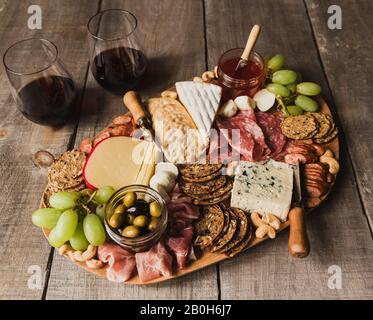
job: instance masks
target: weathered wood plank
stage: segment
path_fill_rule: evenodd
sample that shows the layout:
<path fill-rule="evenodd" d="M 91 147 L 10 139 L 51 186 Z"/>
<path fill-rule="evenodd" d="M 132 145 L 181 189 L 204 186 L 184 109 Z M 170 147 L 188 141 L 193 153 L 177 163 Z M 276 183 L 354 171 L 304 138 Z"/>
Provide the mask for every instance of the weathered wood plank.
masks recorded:
<path fill-rule="evenodd" d="M 356 1 L 352 2 L 342 1 L 311 1 L 307 0 L 306 4 L 325 71 L 337 108 L 337 112 L 344 129 L 344 133 L 348 146 L 349 152 L 366 214 L 369 220 L 371 230 L 373 230 L 373 159 L 368 156 L 373 147 L 373 139 L 371 102 L 373 82 L 372 78 L 373 70 L 373 60 L 372 56 L 373 42 L 367 40 L 373 38 L 373 22 L 372 18 L 373 6 L 372 1 Z M 327 23 L 329 16 L 327 10 L 330 5 L 339 5 L 342 10 L 342 30 L 329 30 Z"/>
<path fill-rule="evenodd" d="M 140 89 L 141 94 L 145 98 L 166 88 L 175 81 L 189 78 L 204 71 L 203 13 L 201 1 L 175 1 L 167 0 L 157 1 L 133 0 L 124 2 L 120 1 L 103 1 L 102 8 L 124 8 L 132 12 L 137 16 L 139 24 L 138 35 L 141 43 L 149 59 L 149 68 L 145 82 Z M 212 267 L 179 279 L 157 285 L 147 286 L 130 286 L 122 284 L 114 284 L 78 268 L 66 259 L 59 256 L 55 256 L 48 288 L 47 299 L 149 299 L 216 299 L 218 295 L 216 267 Z M 92 136 L 108 124 L 112 117 L 124 112 L 121 97 L 115 96 L 105 91 L 98 86 L 90 73 L 88 80 L 87 91 L 84 101 L 83 111 L 78 130 L 77 141 L 86 136 Z"/>
<path fill-rule="evenodd" d="M 221 299 L 252 299 L 275 298 L 281 299 L 310 298 L 328 299 L 337 298 L 373 298 L 373 245 L 368 225 L 364 216 L 350 165 L 344 150 L 342 150 L 342 172 L 336 184 L 335 189 L 326 203 L 309 217 L 308 222 L 309 235 L 312 251 L 306 260 L 292 259 L 287 252 L 287 233 L 281 234 L 275 241 L 268 241 L 235 259 L 220 264 Z M 209 68 L 213 67 L 221 53 L 230 48 L 244 45 L 252 25 L 257 22 L 264 27 L 256 47 L 258 51 L 265 55 L 281 52 L 288 57 L 288 66 L 301 71 L 305 78 L 318 82 L 322 85 L 326 99 L 331 101 L 322 69 L 320 65 L 303 1 L 282 0 L 260 1 L 243 1 L 223 0 L 217 5 L 213 0 L 206 0 L 206 18 Z M 328 268 L 332 265 L 338 265 L 342 271 L 342 290 L 329 290 L 327 283 L 329 277 Z M 340 68 L 340 64 L 330 59 L 330 69 Z"/>
<path fill-rule="evenodd" d="M 0 138 L 0 173 L 2 189 L 0 196 L 0 233 L 1 237 L 0 250 L 1 259 L 0 266 L 0 299 L 21 299 L 40 298 L 42 294 L 42 288 L 38 290 L 28 289 L 27 282 L 29 277 L 28 268 L 33 265 L 41 267 L 43 279 L 41 283 L 43 287 L 46 267 L 50 249 L 40 230 L 32 226 L 30 219 L 31 212 L 38 207 L 41 195 L 46 183 L 46 171 L 35 168 L 31 160 L 32 154 L 41 149 L 46 149 L 53 153 L 59 153 L 66 150 L 70 138 L 74 130 L 75 124 L 73 119 L 64 127 L 57 129 L 53 129 L 36 125 L 28 121 L 18 112 L 11 96 L 4 69 L 1 63 L 0 72 L 0 129 L 6 134 Z M 85 41 L 84 25 L 87 18 L 97 10 L 97 2 L 87 1 L 59 0 L 54 2 L 41 0 L 16 2 L 12 1 L 1 1 L 0 6 L 0 49 L 1 55 L 13 42 L 29 37 L 44 37 L 55 42 L 60 50 L 60 56 L 80 87 L 84 84 L 87 65 L 87 53 L 81 43 Z M 37 4 L 41 6 L 43 11 L 43 30 L 32 31 L 27 28 L 27 7 L 32 4 Z"/>

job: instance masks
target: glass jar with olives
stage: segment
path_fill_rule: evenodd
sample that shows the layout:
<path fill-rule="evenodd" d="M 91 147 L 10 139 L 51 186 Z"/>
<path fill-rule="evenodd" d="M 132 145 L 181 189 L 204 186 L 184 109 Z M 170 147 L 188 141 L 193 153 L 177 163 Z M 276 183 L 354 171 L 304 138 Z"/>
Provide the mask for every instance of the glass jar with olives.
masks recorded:
<path fill-rule="evenodd" d="M 111 239 L 113 240 L 124 248 L 133 252 L 141 252 L 147 250 L 157 242 L 166 230 L 168 219 L 168 212 L 164 201 L 158 192 L 148 187 L 141 185 L 131 185 L 118 190 L 111 198 L 105 209 L 105 227 Z"/>

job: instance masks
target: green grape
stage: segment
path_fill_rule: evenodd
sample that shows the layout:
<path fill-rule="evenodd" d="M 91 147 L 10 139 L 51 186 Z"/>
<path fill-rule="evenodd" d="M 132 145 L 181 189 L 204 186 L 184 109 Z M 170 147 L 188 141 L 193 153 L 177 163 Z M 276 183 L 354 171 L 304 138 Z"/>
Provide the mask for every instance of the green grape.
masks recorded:
<path fill-rule="evenodd" d="M 267 63 L 267 67 L 273 71 L 276 71 L 282 68 L 285 62 L 285 58 L 284 55 L 280 54 L 276 54 L 276 55 L 270 58 Z"/>
<path fill-rule="evenodd" d="M 317 84 L 313 82 L 301 82 L 303 83 L 299 83 L 296 87 L 297 93 L 308 96 L 315 96 L 320 94 L 321 92 L 321 87 Z"/>
<path fill-rule="evenodd" d="M 272 84 L 268 84 L 266 88 L 271 92 L 277 96 L 280 95 L 278 96 L 286 97 L 290 96 L 290 92 L 289 89 L 282 85 L 274 83 L 270 83 Z"/>
<path fill-rule="evenodd" d="M 97 205 L 95 212 L 97 216 L 102 220 L 100 221 L 104 221 L 105 217 L 105 207 L 107 206 L 103 205 L 99 205 L 98 207 Z"/>
<path fill-rule="evenodd" d="M 94 198 L 98 203 L 102 204 L 106 204 L 109 200 L 111 196 L 115 193 L 115 189 L 113 187 L 109 186 L 104 186 L 98 189 Z"/>
<path fill-rule="evenodd" d="M 303 109 L 300 107 L 296 105 L 290 105 L 286 107 L 289 114 L 292 115 L 299 115 L 303 114 Z"/>
<path fill-rule="evenodd" d="M 100 219 L 97 215 L 93 214 L 88 214 L 84 219 L 83 223 L 84 233 L 86 237 L 90 244 L 98 246 L 104 244 L 106 237 L 105 229 L 104 228 L 102 223 Z"/>
<path fill-rule="evenodd" d="M 79 192 L 59 192 L 52 194 L 49 200 L 50 205 L 54 208 L 64 210 L 68 209 L 73 208 L 75 207 L 80 196 L 81 196 Z"/>
<path fill-rule="evenodd" d="M 296 92 L 296 89 L 297 83 L 295 82 L 287 85 L 286 86 L 292 94 Z"/>
<path fill-rule="evenodd" d="M 83 222 L 79 222 L 75 231 L 73 235 L 69 240 L 70 244 L 74 250 L 85 251 L 88 247 L 89 243 L 85 236 L 83 226 Z"/>
<path fill-rule="evenodd" d="M 297 74 L 295 71 L 289 70 L 281 70 L 274 72 L 272 78 L 272 82 L 275 83 L 283 85 L 287 85 L 293 83 L 297 80 Z"/>
<path fill-rule="evenodd" d="M 34 225 L 42 228 L 51 229 L 55 227 L 63 211 L 58 209 L 52 208 L 43 208 L 35 211 L 32 215 L 32 222 Z"/>
<path fill-rule="evenodd" d="M 76 229 L 78 222 L 78 213 L 74 210 L 70 209 L 63 212 L 60 217 L 55 227 L 51 231 L 48 238 L 50 244 L 54 247 L 58 248 L 70 239 L 73 235 Z"/>
<path fill-rule="evenodd" d="M 314 112 L 318 111 L 319 107 L 318 103 L 316 101 L 309 97 L 302 95 L 298 95 L 295 99 L 295 105 L 299 106 L 300 107 L 305 111 L 310 112 Z"/>

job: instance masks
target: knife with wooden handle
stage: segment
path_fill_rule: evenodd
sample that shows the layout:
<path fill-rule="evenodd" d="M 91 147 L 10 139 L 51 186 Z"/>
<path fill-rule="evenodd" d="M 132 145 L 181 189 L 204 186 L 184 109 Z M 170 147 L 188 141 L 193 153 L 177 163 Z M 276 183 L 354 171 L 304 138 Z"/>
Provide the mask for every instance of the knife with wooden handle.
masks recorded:
<path fill-rule="evenodd" d="M 303 207 L 302 190 L 299 163 L 293 167 L 294 173 L 294 183 L 293 204 L 288 216 L 290 225 L 290 233 L 288 243 L 288 250 L 291 255 L 298 258 L 303 258 L 309 255 L 310 250 L 310 246 L 306 230 L 305 215 Z"/>

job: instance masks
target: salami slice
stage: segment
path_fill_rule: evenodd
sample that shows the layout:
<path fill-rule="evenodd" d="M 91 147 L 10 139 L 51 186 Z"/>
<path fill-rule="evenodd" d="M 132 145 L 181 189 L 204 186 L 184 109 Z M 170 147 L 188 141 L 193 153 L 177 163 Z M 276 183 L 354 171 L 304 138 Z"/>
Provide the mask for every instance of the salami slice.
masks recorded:
<path fill-rule="evenodd" d="M 260 112 L 256 112 L 257 122 L 263 131 L 264 132 L 266 144 L 267 144 L 271 151 L 271 159 L 278 159 L 285 147 L 287 140 L 285 136 L 283 135 L 280 127 L 281 121 L 275 114 L 269 113 Z"/>
<path fill-rule="evenodd" d="M 266 145 L 265 136 L 260 126 L 256 122 L 255 113 L 251 110 L 249 111 L 242 111 L 232 118 L 226 119 L 218 118 L 216 122 L 219 129 L 226 139 L 234 151 L 240 152 L 242 160 L 253 161 L 257 161 L 268 158 L 271 152 L 270 148 Z M 235 141 L 234 136 L 233 129 L 239 130 L 240 135 L 240 139 Z"/>

